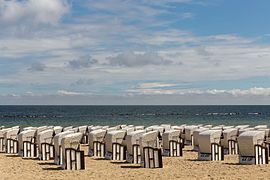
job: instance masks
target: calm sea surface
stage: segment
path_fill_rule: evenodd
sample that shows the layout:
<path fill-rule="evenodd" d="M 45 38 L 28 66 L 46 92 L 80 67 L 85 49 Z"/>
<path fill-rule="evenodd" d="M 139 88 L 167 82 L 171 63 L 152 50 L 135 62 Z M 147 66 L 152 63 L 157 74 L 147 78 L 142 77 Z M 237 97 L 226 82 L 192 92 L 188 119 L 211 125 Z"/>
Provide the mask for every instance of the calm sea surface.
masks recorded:
<path fill-rule="evenodd" d="M 270 126 L 270 106 L 0 106 L 0 125 L 9 126 L 19 125 L 23 127 L 28 126 L 55 125 L 67 126 L 70 125 L 76 126 L 81 125 L 114 125 L 121 124 L 148 125 L 167 123 L 174 125 L 187 124 L 211 124 L 215 125 L 222 124 L 228 125 L 247 124 L 253 125 L 262 124 L 266 124 Z"/>

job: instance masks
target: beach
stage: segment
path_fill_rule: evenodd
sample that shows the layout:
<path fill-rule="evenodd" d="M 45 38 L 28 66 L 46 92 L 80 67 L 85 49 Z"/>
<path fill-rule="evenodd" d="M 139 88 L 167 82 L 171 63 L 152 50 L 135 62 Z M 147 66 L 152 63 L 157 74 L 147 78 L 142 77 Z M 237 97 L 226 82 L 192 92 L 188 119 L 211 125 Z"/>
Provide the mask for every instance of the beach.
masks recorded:
<path fill-rule="evenodd" d="M 85 157 L 86 165 L 86 169 L 84 170 L 73 171 L 63 170 L 58 166 L 53 164 L 53 161 L 43 161 L 26 159 L 8 154 L 0 154 L 0 176 L 2 180 L 19 179 L 47 179 L 45 180 L 54 179 L 98 179 L 229 179 L 269 179 L 270 175 L 270 164 L 264 165 L 242 165 L 238 164 L 238 157 L 235 155 L 226 155 L 224 161 L 197 161 L 197 152 L 190 151 L 190 147 L 185 147 L 183 157 L 163 157 L 163 168 L 159 169 L 151 169 L 141 168 L 136 165 L 120 162 L 114 162 L 107 160 L 96 160 L 90 157 Z M 82 148 L 87 154 L 87 146 L 83 145 Z"/>

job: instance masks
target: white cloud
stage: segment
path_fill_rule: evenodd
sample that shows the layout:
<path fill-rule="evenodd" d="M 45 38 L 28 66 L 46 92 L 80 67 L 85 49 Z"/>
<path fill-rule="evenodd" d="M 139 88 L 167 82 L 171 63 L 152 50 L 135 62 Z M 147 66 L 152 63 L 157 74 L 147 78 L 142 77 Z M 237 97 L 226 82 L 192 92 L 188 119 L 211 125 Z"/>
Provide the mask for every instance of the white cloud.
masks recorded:
<path fill-rule="evenodd" d="M 65 14 L 69 11 L 69 6 L 66 0 L 25 0 L 21 1 L 17 0 L 0 0 L 0 22 L 4 22 L 9 24 L 13 24 L 17 23 L 19 24 L 23 23 L 44 24 L 55 24 L 59 22 L 59 21 L 63 16 Z"/>
<path fill-rule="evenodd" d="M 77 92 L 62 90 L 58 90 L 57 95 L 64 96 L 79 96 L 86 95 L 90 95 L 91 93 Z"/>

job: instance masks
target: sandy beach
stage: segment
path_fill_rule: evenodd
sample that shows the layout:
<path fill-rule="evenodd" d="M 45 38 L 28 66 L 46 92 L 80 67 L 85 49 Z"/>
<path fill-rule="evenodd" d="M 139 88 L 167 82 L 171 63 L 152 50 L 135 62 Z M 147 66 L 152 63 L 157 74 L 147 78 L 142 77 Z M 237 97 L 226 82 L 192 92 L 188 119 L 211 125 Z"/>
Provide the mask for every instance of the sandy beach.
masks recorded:
<path fill-rule="evenodd" d="M 90 157 L 86 157 L 86 170 L 74 171 L 61 170 L 59 166 L 53 164 L 53 161 L 26 160 L 12 155 L 0 154 L 0 167 L 1 179 L 5 180 L 12 179 L 88 179 L 162 179 L 229 179 L 227 178 L 236 179 L 269 179 L 270 175 L 270 165 L 241 165 L 237 164 L 238 160 L 237 156 L 233 155 L 225 156 L 225 161 L 219 162 L 197 161 L 197 153 L 190 151 L 188 147 L 184 150 L 184 156 L 179 158 L 163 157 L 163 163 L 164 167 L 161 169 L 147 169 L 121 162 L 111 162 L 107 160 L 96 160 Z M 81 147 L 86 151 L 87 147 Z"/>

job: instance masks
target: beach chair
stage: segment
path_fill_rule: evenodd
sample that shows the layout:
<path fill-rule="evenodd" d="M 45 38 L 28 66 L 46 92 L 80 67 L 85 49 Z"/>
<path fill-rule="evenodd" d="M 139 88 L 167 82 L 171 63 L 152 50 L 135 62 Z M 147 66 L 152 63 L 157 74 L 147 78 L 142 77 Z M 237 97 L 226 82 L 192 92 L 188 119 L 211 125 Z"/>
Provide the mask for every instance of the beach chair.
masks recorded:
<path fill-rule="evenodd" d="M 135 164 L 140 164 L 141 162 L 141 154 L 140 145 L 139 140 L 140 142 L 140 138 L 146 131 L 144 130 L 139 130 L 132 132 L 126 136 L 124 141 L 126 145 L 127 149 L 127 158 L 126 156 L 127 162 Z"/>
<path fill-rule="evenodd" d="M 171 129 L 171 125 L 169 124 L 161 124 L 160 126 L 164 128 L 164 132 L 169 131 Z"/>
<path fill-rule="evenodd" d="M 59 126 L 55 126 L 53 127 L 54 133 L 55 135 L 61 133 L 63 131 L 63 127 Z"/>
<path fill-rule="evenodd" d="M 3 128 L 5 129 L 1 129 L 0 132 L 0 152 L 2 153 L 6 152 L 6 143 L 4 139 L 4 134 L 8 131 L 12 129 L 13 128 Z"/>
<path fill-rule="evenodd" d="M 199 151 L 199 139 L 198 141 L 199 133 L 200 133 L 204 131 L 210 130 L 208 129 L 210 128 L 202 127 L 201 128 L 195 129 L 193 132 L 193 139 L 192 150 L 195 151 Z"/>
<path fill-rule="evenodd" d="M 267 129 L 267 125 L 258 125 L 254 127 L 255 130 L 262 129 Z"/>
<path fill-rule="evenodd" d="M 69 170 L 80 170 L 85 169 L 85 162 L 84 151 L 80 151 L 80 143 L 83 136 L 83 134 L 79 132 L 78 133 L 74 133 L 66 135 L 62 138 L 61 142 L 61 146 L 63 150 L 64 153 L 62 153 L 63 164 L 60 166 L 64 169 Z"/>
<path fill-rule="evenodd" d="M 138 130 L 144 130 L 145 128 L 145 126 L 135 126 L 135 130 L 137 131 Z"/>
<path fill-rule="evenodd" d="M 74 131 L 70 130 L 66 131 L 65 131 L 58 134 L 53 137 L 54 151 L 55 152 L 54 157 L 54 163 L 58 165 L 62 165 L 63 163 L 63 158 L 62 160 L 63 155 L 61 154 L 63 154 L 63 150 L 61 146 L 61 141 L 66 135 L 75 133 Z"/>
<path fill-rule="evenodd" d="M 199 147 L 198 158 L 199 160 L 218 161 L 224 160 L 223 148 L 221 145 L 221 137 L 222 131 L 220 130 L 209 130 L 199 133 L 198 142 L 199 140 Z"/>
<path fill-rule="evenodd" d="M 41 131 L 41 132 L 37 134 L 37 138 L 36 140 L 38 148 L 38 156 L 40 160 L 47 160 L 54 159 L 54 147 L 52 143 L 52 139 L 54 135 L 54 130 L 52 129 L 46 129 L 48 130 Z"/>
<path fill-rule="evenodd" d="M 240 129 L 244 129 L 249 128 L 250 125 L 238 125 L 236 126 L 235 127 L 235 128 Z"/>
<path fill-rule="evenodd" d="M 240 131 L 236 128 L 231 128 L 223 130 L 222 134 L 221 145 L 222 147 L 223 145 L 224 150 L 224 154 L 227 155 L 227 154 L 231 155 L 238 154 L 238 145 L 237 138 L 239 133 L 237 132 Z"/>
<path fill-rule="evenodd" d="M 94 156 L 96 158 L 104 158 L 105 156 L 105 146 L 104 139 L 107 132 L 106 130 L 102 129 L 96 129 L 98 130 L 91 131 L 89 134 L 89 156 Z"/>
<path fill-rule="evenodd" d="M 36 130 L 34 129 L 30 129 L 23 131 L 19 133 L 18 138 L 19 152 L 18 154 L 24 158 L 36 158 L 37 156 L 37 145 L 35 143 L 35 138 Z"/>
<path fill-rule="evenodd" d="M 72 129 L 74 127 L 72 126 L 66 126 L 68 127 L 64 127 L 63 130 L 63 131 L 67 131 Z"/>
<path fill-rule="evenodd" d="M 126 160 L 126 147 L 122 144 L 125 136 L 126 136 L 126 132 L 122 130 L 114 130 L 116 131 L 107 132 L 104 139 L 105 145 L 105 158 L 111 160 L 122 160 L 120 161 Z"/>
<path fill-rule="evenodd" d="M 6 153 L 11 154 L 17 154 L 19 150 L 18 139 L 18 135 L 20 131 L 20 129 L 15 127 L 16 128 L 12 128 L 8 130 L 4 133 L 5 150 Z"/>
<path fill-rule="evenodd" d="M 183 135 L 184 135 L 185 142 L 184 140 L 185 145 L 191 145 L 192 147 L 193 143 L 193 134 L 194 130 L 198 129 L 200 127 L 193 125 L 189 126 L 185 126 Z"/>
<path fill-rule="evenodd" d="M 81 144 L 88 144 L 88 126 L 84 125 L 86 126 L 79 126 L 78 129 L 79 129 L 78 132 L 80 132 L 84 135 L 83 136 Z"/>
<path fill-rule="evenodd" d="M 151 131 L 143 134 L 140 138 L 141 157 L 141 163 L 142 167 L 147 168 L 161 168 L 163 167 L 161 149 L 159 146 L 159 135 L 160 137 L 159 131 Z"/>
<path fill-rule="evenodd" d="M 240 164 L 268 164 L 268 153 L 267 149 L 264 145 L 265 133 L 264 131 L 252 130 L 254 131 L 246 131 L 240 134 L 238 138 L 239 152 L 239 160 Z"/>
<path fill-rule="evenodd" d="M 164 132 L 162 136 L 162 146 L 163 150 L 162 154 L 163 156 L 178 157 L 182 156 L 183 154 L 182 147 L 183 149 L 183 142 L 180 137 L 181 130 L 168 130 Z"/>

